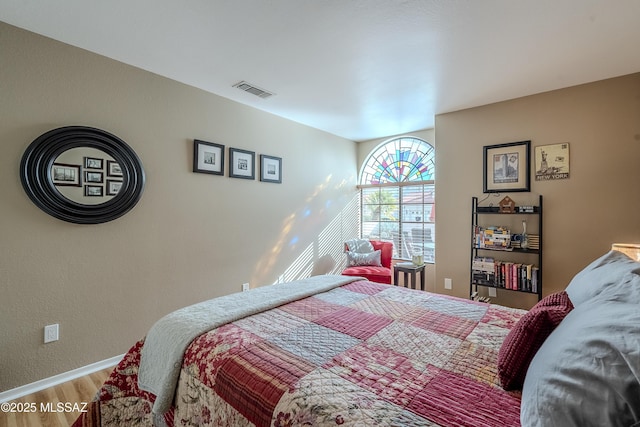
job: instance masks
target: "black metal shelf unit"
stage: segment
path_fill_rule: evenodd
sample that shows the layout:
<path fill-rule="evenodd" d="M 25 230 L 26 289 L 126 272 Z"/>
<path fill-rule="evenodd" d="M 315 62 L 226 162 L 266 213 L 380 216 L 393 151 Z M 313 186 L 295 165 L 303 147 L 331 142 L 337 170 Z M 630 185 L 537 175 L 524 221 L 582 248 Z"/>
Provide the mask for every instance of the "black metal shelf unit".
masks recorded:
<path fill-rule="evenodd" d="M 470 276 L 470 297 L 477 293 L 480 286 L 538 295 L 538 300 L 542 299 L 542 275 L 543 227 L 543 198 L 540 194 L 538 204 L 532 208 L 516 207 L 515 212 L 511 213 L 500 212 L 498 207 L 484 207 L 478 206 L 478 197 L 472 197 Z M 481 231 L 498 224 L 489 221 L 496 221 L 498 216 L 510 217 L 511 221 L 524 219 L 528 220 L 533 219 L 530 224 L 536 233 L 531 236 L 531 247 L 525 249 L 512 246 L 517 244 L 517 240 L 512 243 L 510 237 L 508 245 L 497 248 L 485 246 Z M 503 230 L 497 229 L 495 233 L 500 234 Z"/>

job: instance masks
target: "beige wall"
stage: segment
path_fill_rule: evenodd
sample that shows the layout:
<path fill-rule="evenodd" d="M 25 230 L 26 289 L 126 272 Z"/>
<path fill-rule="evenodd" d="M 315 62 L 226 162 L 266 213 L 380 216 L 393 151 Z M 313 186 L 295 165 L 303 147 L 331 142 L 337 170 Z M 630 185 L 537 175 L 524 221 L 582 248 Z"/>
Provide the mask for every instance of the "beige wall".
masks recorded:
<path fill-rule="evenodd" d="M 544 195 L 544 295 L 564 289 L 574 274 L 595 258 L 608 251 L 612 242 L 640 242 L 640 166 L 640 73 L 622 77 L 437 116 L 436 123 L 437 150 L 436 233 L 438 237 L 436 259 L 436 291 L 464 297 L 468 295 L 471 196 L 482 196 L 482 166 L 483 146 L 531 139 L 533 146 L 570 142 L 570 178 L 565 180 L 538 182 L 532 179 L 531 192 Z M 531 307 L 536 298 L 517 298 L 523 295 L 502 291 L 494 301 L 515 306 Z M 453 291 L 445 291 L 442 285 L 445 277 L 453 278 Z M 530 195 L 511 193 L 511 197 L 519 202 Z"/>
<path fill-rule="evenodd" d="M 240 290 L 243 281 L 258 286 L 310 274 L 314 261 L 328 251 L 338 251 L 336 257 L 342 256 L 341 243 L 354 230 L 351 210 L 357 173 L 355 143 L 265 113 L 158 76 L 0 23 L 0 239 L 0 392 L 123 353 L 161 316 L 181 306 Z M 48 130 L 65 125 L 88 125 L 109 131 L 123 139 L 141 156 L 148 182 L 141 200 L 130 213 L 112 222 L 96 226 L 70 224 L 46 215 L 29 200 L 20 183 L 18 168 L 22 154 L 32 140 Z M 193 138 L 202 139 L 283 158 L 283 185 L 192 173 Z M 61 340 L 43 345 L 43 326 L 59 322 Z"/>

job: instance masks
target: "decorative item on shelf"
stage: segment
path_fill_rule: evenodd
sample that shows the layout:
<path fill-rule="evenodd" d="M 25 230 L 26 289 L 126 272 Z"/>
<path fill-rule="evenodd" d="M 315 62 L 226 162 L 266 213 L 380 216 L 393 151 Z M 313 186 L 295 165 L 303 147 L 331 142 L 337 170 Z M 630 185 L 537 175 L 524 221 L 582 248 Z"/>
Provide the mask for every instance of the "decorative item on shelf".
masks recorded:
<path fill-rule="evenodd" d="M 515 201 L 508 196 L 505 196 L 499 203 L 499 212 L 502 213 L 514 213 L 516 208 Z"/>
<path fill-rule="evenodd" d="M 526 221 L 527 220 L 523 220 L 522 223 L 523 227 L 523 231 L 522 236 L 520 242 L 520 248 L 523 249 L 529 249 L 529 239 L 527 234 Z"/>
<path fill-rule="evenodd" d="M 511 237 L 511 243 L 510 243 L 512 248 L 517 249 L 521 248 L 521 246 L 522 234 L 512 234 Z"/>
<path fill-rule="evenodd" d="M 416 254 L 412 255 L 412 263 L 417 266 L 420 266 L 424 264 L 423 255 L 421 254 Z"/>
<path fill-rule="evenodd" d="M 634 260 L 640 261 L 640 243 L 613 243 L 611 249 L 621 252 L 625 254 Z"/>
<path fill-rule="evenodd" d="M 523 206 L 519 206 L 517 207 L 517 211 L 520 213 L 535 213 L 535 206 L 525 205 Z"/>

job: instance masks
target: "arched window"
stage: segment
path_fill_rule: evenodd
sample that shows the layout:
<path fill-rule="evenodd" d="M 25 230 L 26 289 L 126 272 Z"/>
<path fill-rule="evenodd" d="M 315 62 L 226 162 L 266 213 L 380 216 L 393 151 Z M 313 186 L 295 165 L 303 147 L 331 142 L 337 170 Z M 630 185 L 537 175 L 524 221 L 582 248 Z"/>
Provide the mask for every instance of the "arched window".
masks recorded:
<path fill-rule="evenodd" d="M 378 146 L 369 156 L 364 164 L 359 181 L 361 185 L 404 182 L 411 181 L 433 181 L 435 177 L 435 154 L 433 146 L 420 139 L 411 137 L 403 137 L 388 141 Z"/>
<path fill-rule="evenodd" d="M 359 186 L 361 193 L 361 235 L 365 238 L 392 241 L 394 245 L 394 258 L 411 259 L 415 256 L 422 256 L 425 262 L 435 262 L 435 217 L 434 202 L 435 180 L 435 154 L 433 146 L 425 141 L 414 137 L 400 137 L 384 142 L 373 150 L 364 162 L 360 175 Z"/>

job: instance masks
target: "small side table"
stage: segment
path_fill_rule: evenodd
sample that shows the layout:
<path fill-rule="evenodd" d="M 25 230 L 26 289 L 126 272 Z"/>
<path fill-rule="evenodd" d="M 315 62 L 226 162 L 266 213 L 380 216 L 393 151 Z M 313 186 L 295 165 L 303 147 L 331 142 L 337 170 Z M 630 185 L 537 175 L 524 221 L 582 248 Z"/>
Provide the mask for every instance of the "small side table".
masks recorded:
<path fill-rule="evenodd" d="M 416 290 L 417 281 L 417 274 L 420 273 L 420 282 L 421 286 L 420 289 L 424 291 L 425 289 L 425 265 L 416 265 L 412 263 L 399 263 L 394 266 L 394 285 L 398 285 L 399 274 L 401 271 L 404 275 L 404 282 L 406 286 L 408 283 L 408 276 L 411 275 L 411 287 Z"/>

